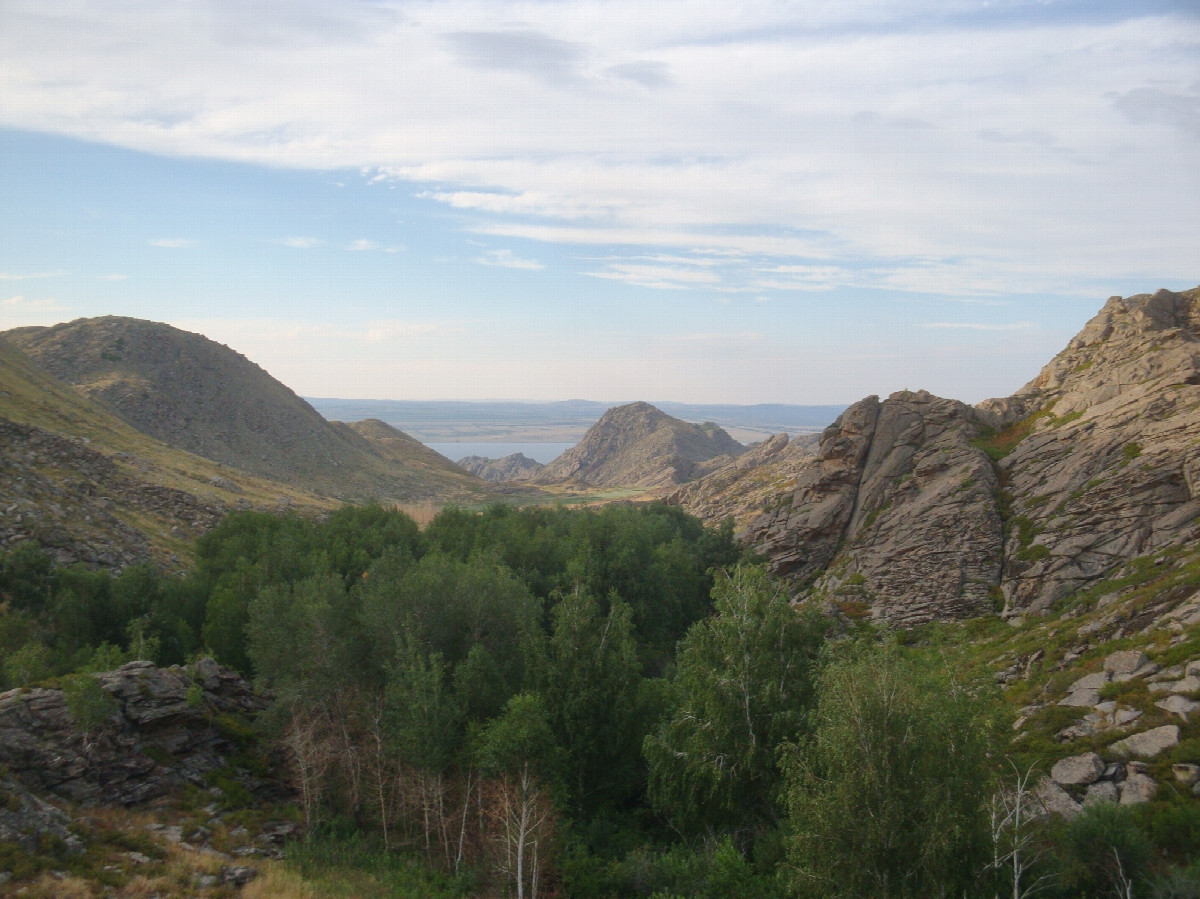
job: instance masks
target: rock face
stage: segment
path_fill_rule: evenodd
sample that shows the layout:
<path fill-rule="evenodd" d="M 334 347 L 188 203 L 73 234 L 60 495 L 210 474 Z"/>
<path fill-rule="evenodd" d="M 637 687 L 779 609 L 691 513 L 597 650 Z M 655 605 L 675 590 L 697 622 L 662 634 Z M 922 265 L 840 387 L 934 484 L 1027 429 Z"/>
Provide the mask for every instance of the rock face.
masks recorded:
<path fill-rule="evenodd" d="M 541 464 L 519 452 L 496 459 L 475 455 L 465 457 L 456 462 L 460 467 L 485 480 L 492 482 L 501 482 L 527 479 L 535 475 L 545 467 Z"/>
<path fill-rule="evenodd" d="M 774 571 L 826 593 L 869 605 L 874 615 L 904 626 L 942 617 L 962 617 L 992 610 L 991 590 L 999 583 L 1002 561 L 1002 525 L 996 500 L 999 480 L 987 455 L 971 444 L 985 429 L 976 412 L 964 404 L 923 393 L 902 392 L 882 402 L 872 396 L 852 406 L 822 436 L 818 458 L 800 473 L 790 497 L 752 522 L 747 531 L 749 542 L 770 559 Z"/>
<path fill-rule="evenodd" d="M 87 733 L 77 724 L 62 690 L 46 688 L 18 689 L 0 694 L 0 765 L 31 791 L 47 793 L 86 805 L 114 804 L 131 805 L 161 795 L 185 783 L 201 783 L 204 774 L 227 765 L 224 757 L 237 747 L 216 722 L 215 715 L 253 715 L 267 704 L 238 674 L 204 658 L 189 671 L 179 668 L 159 669 L 149 662 L 133 662 L 94 678 L 116 701 L 116 713 Z"/>
<path fill-rule="evenodd" d="M 1200 289 L 1178 294 L 1166 291 L 1124 299 L 1114 296 L 1072 342 L 1032 382 L 1008 400 L 981 404 L 981 413 L 1000 415 L 1000 421 L 1035 412 L 1030 432 L 1000 463 L 1016 524 L 1007 536 L 1003 584 L 1006 605 L 1011 611 L 1044 610 L 1058 598 L 1108 574 L 1118 563 L 1200 537 Z"/>
<path fill-rule="evenodd" d="M 797 588 L 903 626 L 1000 610 L 1011 616 L 1047 610 L 1057 599 L 1108 576 L 1131 559 L 1200 539 L 1200 289 L 1112 299 L 1035 380 L 1012 396 L 971 407 L 924 393 L 898 392 L 883 402 L 872 396 L 853 405 L 822 435 L 818 457 L 797 472 L 794 484 L 745 528 L 745 540 L 768 558 L 775 573 L 793 579 Z"/>
<path fill-rule="evenodd" d="M 704 471 L 702 464 L 721 456 L 736 457 L 746 449 L 715 424 L 694 425 L 669 416 L 647 403 L 639 402 L 610 409 L 584 436 L 581 441 L 538 472 L 532 483 L 555 483 L 570 480 L 592 486 L 628 486 L 655 487 L 675 485 L 688 481 Z"/>
<path fill-rule="evenodd" d="M 792 438 L 782 432 L 750 447 L 730 465 L 681 487 L 665 500 L 683 507 L 712 526 L 732 518 L 739 529 L 743 528 L 755 517 L 766 509 L 776 507 L 781 496 L 789 495 L 795 487 L 799 474 L 815 457 L 819 441 L 818 435 L 802 435 Z"/>

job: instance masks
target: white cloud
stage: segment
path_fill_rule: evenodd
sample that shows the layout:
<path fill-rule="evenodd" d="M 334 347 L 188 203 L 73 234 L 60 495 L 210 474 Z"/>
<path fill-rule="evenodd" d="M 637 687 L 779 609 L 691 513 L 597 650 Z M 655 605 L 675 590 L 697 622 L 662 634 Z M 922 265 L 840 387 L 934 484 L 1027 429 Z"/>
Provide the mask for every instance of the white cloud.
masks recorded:
<path fill-rule="evenodd" d="M 11 0 L 0 37 L 0 126 L 73 135 L 151 152 L 299 167 L 366 171 L 366 178 L 410 182 L 413 192 L 464 214 L 463 226 L 481 234 L 572 244 L 728 252 L 833 262 L 862 287 L 974 295 L 1036 291 L 1155 273 L 1164 280 L 1195 276 L 1200 187 L 1194 162 L 1200 115 L 1195 66 L 1200 20 L 1185 4 L 1173 13 L 1146 13 L 1135 3 L 1077 15 L 1070 4 L 1052 16 L 1037 2 L 985 6 L 973 0 L 796 4 L 765 0 L 665 0 L 650 7 L 630 0 L 530 4 L 476 0 L 410 5 L 205 1 L 178 5 L 126 0 L 49 15 L 42 0 Z M 803 274 L 771 289 L 812 289 L 820 280 Z"/>
<path fill-rule="evenodd" d="M 129 275 L 114 273 L 112 274 L 105 274 L 96 276 L 97 280 L 113 282 L 127 280 Z"/>
<path fill-rule="evenodd" d="M 713 286 L 721 283 L 720 275 L 709 270 L 691 267 L 628 263 L 610 263 L 605 270 L 584 273 L 590 276 L 621 281 L 633 285 L 658 289 L 680 289 L 699 286 Z"/>
<path fill-rule="evenodd" d="M 317 247 L 325 243 L 320 239 L 311 237 L 297 236 L 292 236 L 275 240 L 274 242 L 285 247 L 300 249 L 308 249 Z"/>
<path fill-rule="evenodd" d="M 358 239 L 348 244 L 347 249 L 351 251 L 360 252 L 371 251 L 379 249 L 379 243 L 366 239 Z"/>
<path fill-rule="evenodd" d="M 149 240 L 149 244 L 154 247 L 176 249 L 182 249 L 191 248 L 196 245 L 196 241 L 188 238 L 159 238 Z"/>
<path fill-rule="evenodd" d="M 524 270 L 541 270 L 546 267 L 540 262 L 535 260 L 519 258 L 510 249 L 495 249 L 484 251 L 482 255 L 475 259 L 476 263 L 485 265 Z"/>

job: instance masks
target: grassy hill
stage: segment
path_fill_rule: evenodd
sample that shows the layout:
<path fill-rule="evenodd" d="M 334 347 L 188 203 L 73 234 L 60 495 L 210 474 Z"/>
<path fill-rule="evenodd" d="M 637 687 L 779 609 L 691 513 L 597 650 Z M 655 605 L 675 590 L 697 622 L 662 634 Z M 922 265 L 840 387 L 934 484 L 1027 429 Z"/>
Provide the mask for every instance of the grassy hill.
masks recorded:
<path fill-rule="evenodd" d="M 353 428 L 338 427 L 322 418 L 310 405 L 254 363 L 225 346 L 198 335 L 158 323 L 111 316 L 77 321 L 45 328 L 18 328 L 4 335 L 39 366 L 109 410 L 130 426 L 171 446 L 256 475 L 343 500 L 413 501 L 436 497 L 443 500 L 477 500 L 487 493 L 486 484 L 451 466 L 430 464 L 427 452 L 414 441 L 396 439 L 396 432 L 374 441 Z"/>

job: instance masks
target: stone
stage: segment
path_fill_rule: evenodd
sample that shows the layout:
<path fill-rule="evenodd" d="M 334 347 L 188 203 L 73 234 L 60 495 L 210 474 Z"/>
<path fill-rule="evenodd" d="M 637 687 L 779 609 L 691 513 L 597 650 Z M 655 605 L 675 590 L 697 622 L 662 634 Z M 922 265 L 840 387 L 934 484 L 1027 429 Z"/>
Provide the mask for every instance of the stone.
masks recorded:
<path fill-rule="evenodd" d="M 136 661 L 94 676 L 101 687 L 116 699 L 119 711 L 110 722 L 85 737 L 78 732 L 59 689 L 37 688 L 0 696 L 0 763 L 29 788 L 84 805 L 133 805 L 161 796 L 186 783 L 197 783 L 206 773 L 225 766 L 224 756 L 237 752 L 239 748 L 210 723 L 213 712 L 252 717 L 267 704 L 237 672 L 218 667 L 213 691 L 204 691 L 202 703 L 193 707 L 186 700 L 192 681 L 182 668 L 158 668 L 146 661 Z"/>
<path fill-rule="evenodd" d="M 1171 686 L 1171 693 L 1192 693 L 1200 691 L 1200 676 L 1193 674 L 1189 674 Z"/>
<path fill-rule="evenodd" d="M 1076 680 L 1069 688 L 1070 692 L 1086 690 L 1098 690 L 1109 682 L 1110 676 L 1107 671 L 1102 671 L 1089 674 Z"/>
<path fill-rule="evenodd" d="M 230 884 L 238 887 L 243 886 L 258 876 L 258 871 L 255 867 L 240 866 L 222 866 L 220 870 L 220 882 L 223 884 Z"/>
<path fill-rule="evenodd" d="M 127 852 L 127 854 L 131 861 L 140 865 L 149 864 L 152 860 L 150 857 L 140 852 L 134 851 Z"/>
<path fill-rule="evenodd" d="M 1051 770 L 1050 776 L 1054 782 L 1060 785 L 1082 785 L 1091 784 L 1101 777 L 1105 769 L 1105 763 L 1099 755 L 1093 752 L 1089 752 L 1062 759 L 1055 763 Z"/>
<path fill-rule="evenodd" d="M 1153 799 L 1158 790 L 1158 786 L 1155 780 L 1147 774 L 1134 772 L 1130 774 L 1118 787 L 1120 805 L 1131 805 L 1144 803 Z"/>
<path fill-rule="evenodd" d="M 1101 780 L 1089 785 L 1084 796 L 1083 805 L 1088 806 L 1101 802 L 1118 802 L 1120 797 L 1118 785 L 1111 781 Z"/>
<path fill-rule="evenodd" d="M 1178 744 L 1179 740 L 1179 727 L 1175 725 L 1165 725 L 1132 735 L 1113 744 L 1111 748 L 1114 752 L 1124 755 L 1135 755 L 1149 758 L 1157 755 L 1163 751 Z"/>
<path fill-rule="evenodd" d="M 1124 650 L 1109 654 L 1104 660 L 1103 665 L 1104 671 L 1112 675 L 1132 674 L 1148 662 L 1146 655 L 1138 650 Z"/>
<path fill-rule="evenodd" d="M 1101 702 L 1098 689 L 1084 689 L 1071 690 L 1063 699 L 1059 700 L 1059 705 L 1071 707 L 1092 707 Z"/>
<path fill-rule="evenodd" d="M 1177 781 L 1186 786 L 1191 786 L 1200 780 L 1200 765 L 1189 763 L 1180 763 L 1172 765 L 1172 771 Z"/>
<path fill-rule="evenodd" d="M 1186 720 L 1190 714 L 1200 709 L 1200 703 L 1178 694 L 1172 694 L 1172 695 L 1155 703 L 1157 707 L 1174 714 L 1178 714 Z"/>
<path fill-rule="evenodd" d="M 1113 726 L 1120 727 L 1127 725 L 1141 717 L 1143 713 L 1141 710 L 1133 709 L 1118 709 L 1113 716 Z"/>
<path fill-rule="evenodd" d="M 1036 797 L 1047 813 L 1060 815 L 1067 818 L 1072 818 L 1079 814 L 1082 809 L 1081 804 L 1075 801 L 1071 796 L 1049 777 L 1043 777 L 1039 782 L 1036 789 Z"/>

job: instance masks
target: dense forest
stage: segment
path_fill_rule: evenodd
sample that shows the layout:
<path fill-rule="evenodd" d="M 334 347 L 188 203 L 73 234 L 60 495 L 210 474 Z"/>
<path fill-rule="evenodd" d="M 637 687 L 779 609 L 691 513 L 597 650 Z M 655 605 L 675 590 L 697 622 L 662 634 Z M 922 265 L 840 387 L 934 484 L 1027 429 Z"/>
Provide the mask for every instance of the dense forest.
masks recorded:
<path fill-rule="evenodd" d="M 1010 727 L 996 686 L 963 678 L 921 634 L 895 634 L 800 607 L 734 542 L 731 529 L 707 529 L 677 508 L 654 504 L 585 510 L 490 508 L 482 512 L 446 509 L 422 530 L 403 513 L 375 507 L 345 508 L 320 521 L 250 512 L 232 515 L 199 541 L 194 568 L 178 578 L 144 566 L 113 574 L 57 565 L 31 542 L 0 556 L 0 674 L 5 688 L 114 667 L 131 658 L 183 665 L 205 653 L 255 679 L 273 700 L 260 722 L 263 742 L 282 748 L 309 839 L 371 841 L 381 852 L 419 859 L 447 894 L 610 896 L 1200 896 L 1200 870 L 1185 865 L 1200 849 L 1200 816 L 1193 803 L 1162 801 L 1139 807 L 1095 804 L 1071 822 L 1030 816 L 1037 759 L 1008 755 Z"/>

